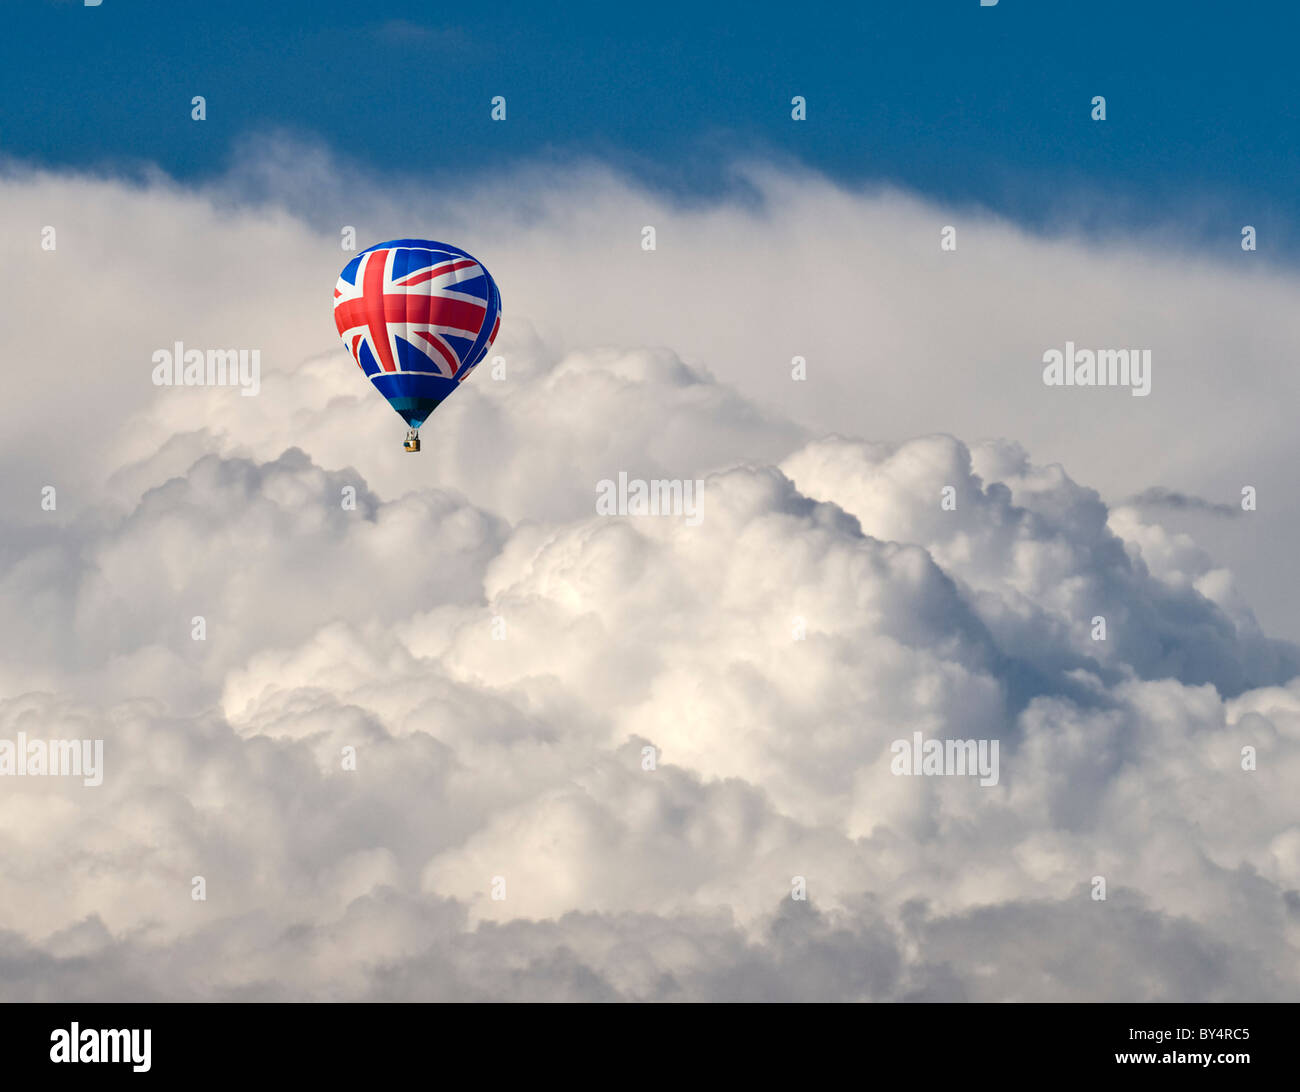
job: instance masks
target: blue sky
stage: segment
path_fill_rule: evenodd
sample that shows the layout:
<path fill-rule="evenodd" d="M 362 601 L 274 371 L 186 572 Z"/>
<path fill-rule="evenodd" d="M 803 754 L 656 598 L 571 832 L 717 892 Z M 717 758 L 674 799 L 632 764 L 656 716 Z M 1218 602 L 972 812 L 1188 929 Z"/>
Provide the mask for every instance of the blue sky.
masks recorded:
<path fill-rule="evenodd" d="M 256 0 L 177 4 L 168 0 L 108 0 L 89 10 L 74 0 L 39 0 L 6 12 L 7 33 L 0 42 L 0 152 L 52 165 L 130 168 L 149 161 L 184 181 L 221 173 L 241 138 L 273 130 L 320 142 L 376 171 L 457 180 L 522 158 L 598 156 L 681 195 L 713 195 L 728 184 L 724 164 L 739 154 L 797 160 L 846 182 L 886 180 L 946 200 L 987 206 L 1028 224 L 1065 219 L 1111 226 L 1185 214 L 1188 232 L 1236 249 L 1241 222 L 1261 228 L 1261 248 L 1293 233 L 1286 216 L 1300 178 L 1294 7 L 1284 3 L 1133 3 L 1116 0 L 1005 1 L 985 9 L 975 0 L 841 4 L 656 5 L 653 9 L 603 3 L 456 5 L 392 2 L 361 5 L 334 0 L 275 5 Z M 508 122 L 491 122 L 488 101 L 498 93 L 508 98 Z M 807 123 L 790 120 L 790 98 L 798 93 L 808 100 Z M 208 121 L 190 121 L 190 98 L 207 96 Z M 1109 120 L 1091 121 L 1090 99 L 1107 96 Z"/>

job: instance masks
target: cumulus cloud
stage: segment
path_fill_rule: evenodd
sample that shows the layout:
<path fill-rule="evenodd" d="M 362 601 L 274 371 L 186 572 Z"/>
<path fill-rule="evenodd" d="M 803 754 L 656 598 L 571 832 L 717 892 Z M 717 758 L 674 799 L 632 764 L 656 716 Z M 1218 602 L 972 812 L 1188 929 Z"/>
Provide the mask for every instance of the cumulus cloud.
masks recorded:
<path fill-rule="evenodd" d="M 0 827 L 0 989 L 6 998 L 360 998 L 1029 1000 L 1294 998 L 1300 978 L 1300 827 L 1287 789 L 1300 775 L 1300 650 L 1260 622 L 1240 574 L 1190 535 L 1156 520 L 1168 506 L 1106 502 L 1201 473 L 1212 454 L 1187 443 L 1180 414 L 1202 396 L 1159 368 L 1151 400 L 1057 399 L 1036 380 L 1041 350 L 1067 338 L 1145 337 L 1207 383 L 1218 373 L 1202 338 L 1125 295 L 1131 277 L 1202 324 L 1213 295 L 1230 342 L 1290 280 L 1137 254 L 1137 243 L 1034 239 L 978 216 L 961 229 L 960 264 L 942 268 L 930 238 L 951 216 L 899 194 L 846 194 L 815 178 L 750 171 L 760 204 L 682 208 L 597 169 L 492 183 L 457 198 L 370 188 L 328 162 L 260 156 L 208 191 L 13 171 L 1 184 L 7 225 L 59 224 L 59 250 L 15 262 L 10 289 L 47 331 L 20 330 L 11 351 L 45 361 L 45 381 L 22 375 L 4 411 L 6 518 L 0 561 L 0 738 L 103 738 L 107 776 L 97 790 L 63 778 L 5 778 Z M 429 420 L 420 457 L 401 453 L 401 426 L 332 341 L 327 295 L 342 254 L 329 216 L 380 235 L 425 224 L 479 252 L 505 287 L 504 380 L 482 372 Z M 262 349 L 262 392 L 153 387 L 150 352 L 175 342 Z M 998 783 L 892 773 L 893 743 L 923 737 L 999 741 Z M 596 485 L 618 476 L 700 480 L 700 519 L 597 515 Z M 1268 480 L 1273 406 L 1264 407 L 1223 477 Z M 102 284 L 78 314 L 47 315 L 53 283 Z M 1279 311 L 1253 340 L 1260 368 L 1288 322 Z M 1135 464 L 1124 434 L 1139 422 L 1161 457 Z M 314 209 L 293 215 L 279 197 L 287 171 Z M 636 245 L 641 224 L 659 224 L 659 251 Z M 807 357 L 809 380 L 791 381 L 792 355 Z M 53 512 L 36 503 L 44 484 L 58 489 Z M 477 213 L 516 194 L 496 219 Z"/>

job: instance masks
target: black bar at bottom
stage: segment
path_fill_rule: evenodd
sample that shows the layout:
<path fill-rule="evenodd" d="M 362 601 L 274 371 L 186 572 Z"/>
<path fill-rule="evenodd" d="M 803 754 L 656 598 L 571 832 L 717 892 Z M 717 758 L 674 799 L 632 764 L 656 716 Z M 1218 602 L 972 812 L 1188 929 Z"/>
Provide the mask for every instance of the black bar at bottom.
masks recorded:
<path fill-rule="evenodd" d="M 432 1082 L 519 1077 L 587 1086 L 617 1084 L 628 1078 L 697 1083 L 701 1078 L 734 1081 L 751 1072 L 771 1080 L 799 1080 L 801 1087 L 852 1080 L 952 1077 L 1086 1077 L 1131 1071 L 1135 1079 L 1196 1077 L 1235 1087 L 1295 1074 L 1295 1008 L 1290 1005 L 767 1005 L 653 1006 L 342 1004 L 150 1004 L 7 1004 L 0 1013 L 0 1055 L 8 1088 L 14 1076 L 41 1080 L 213 1081 L 265 1076 L 328 1081 L 331 1086 L 405 1072 L 421 1073 Z"/>

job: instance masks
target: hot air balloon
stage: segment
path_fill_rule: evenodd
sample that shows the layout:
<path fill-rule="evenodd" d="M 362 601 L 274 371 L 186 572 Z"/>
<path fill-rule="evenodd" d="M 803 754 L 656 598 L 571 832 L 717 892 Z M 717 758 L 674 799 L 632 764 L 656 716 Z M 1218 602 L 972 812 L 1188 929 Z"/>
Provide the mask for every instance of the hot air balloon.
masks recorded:
<path fill-rule="evenodd" d="M 366 376 L 409 426 L 404 447 L 409 453 L 421 450 L 418 429 L 432 412 L 486 356 L 500 326 L 500 291 L 486 269 L 468 253 L 445 243 L 416 239 L 401 239 L 381 243 L 358 254 L 344 268 L 334 292 L 334 317 L 342 340 Z"/>

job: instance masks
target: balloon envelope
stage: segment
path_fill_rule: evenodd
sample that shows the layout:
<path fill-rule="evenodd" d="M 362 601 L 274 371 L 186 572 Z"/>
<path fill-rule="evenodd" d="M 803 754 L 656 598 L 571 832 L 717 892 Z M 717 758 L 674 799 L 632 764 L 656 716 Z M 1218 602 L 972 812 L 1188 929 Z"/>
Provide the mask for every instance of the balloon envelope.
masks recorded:
<path fill-rule="evenodd" d="M 497 286 L 485 268 L 467 252 L 446 244 L 428 240 L 402 239 L 381 243 L 358 254 L 343 270 L 334 293 L 334 317 L 341 338 L 366 376 L 412 428 L 417 428 L 487 354 L 499 328 L 501 307 Z"/>

